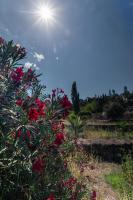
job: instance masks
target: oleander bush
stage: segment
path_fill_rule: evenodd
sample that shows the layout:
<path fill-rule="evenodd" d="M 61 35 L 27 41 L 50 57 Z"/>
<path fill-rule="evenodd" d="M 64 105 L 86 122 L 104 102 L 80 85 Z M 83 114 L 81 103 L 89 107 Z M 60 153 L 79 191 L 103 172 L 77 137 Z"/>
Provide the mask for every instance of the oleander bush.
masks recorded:
<path fill-rule="evenodd" d="M 12 41 L 7 42 L 2 38 L 0 38 L 0 175 L 0 200 L 58 200 L 80 200 L 84 192 L 84 185 L 75 178 L 72 175 L 69 170 L 65 159 L 74 144 L 68 140 L 65 131 L 64 120 L 67 116 L 71 107 L 71 103 L 62 89 L 54 89 L 51 95 L 45 95 L 45 86 L 40 85 L 39 76 L 33 68 L 26 69 L 24 68 L 22 62 L 26 55 L 26 49 L 17 44 Z"/>

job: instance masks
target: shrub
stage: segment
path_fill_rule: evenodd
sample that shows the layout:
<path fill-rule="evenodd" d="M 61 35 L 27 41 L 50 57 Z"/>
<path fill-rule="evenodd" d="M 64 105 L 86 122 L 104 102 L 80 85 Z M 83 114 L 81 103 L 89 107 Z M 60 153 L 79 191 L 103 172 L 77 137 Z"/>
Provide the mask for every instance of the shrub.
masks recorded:
<path fill-rule="evenodd" d="M 68 122 L 70 123 L 72 131 L 74 131 L 74 136 L 77 137 L 80 130 L 81 130 L 82 126 L 82 122 L 80 118 L 81 117 L 77 115 L 73 112 L 71 112 L 68 117 Z"/>
<path fill-rule="evenodd" d="M 123 106 L 119 103 L 116 103 L 114 102 L 109 105 L 108 106 L 106 109 L 106 113 L 108 118 L 114 120 L 118 119 L 122 117 L 125 110 L 124 110 Z"/>
<path fill-rule="evenodd" d="M 81 113 L 85 113 L 83 114 L 87 113 L 89 115 L 93 113 L 97 113 L 98 111 L 98 105 L 96 101 L 94 99 L 90 104 L 90 102 L 86 104 L 86 105 L 82 107 L 81 112 Z"/>
<path fill-rule="evenodd" d="M 45 87 L 40 84 L 35 70 L 31 69 L 26 70 L 20 62 L 26 55 L 26 50 L 19 45 L 15 45 L 13 41 L 7 42 L 4 39 L 0 38 L 0 117 L 0 175 L 1 173 L 0 182 L 1 186 L 0 189 L 1 199 L 8 200 L 12 198 L 14 200 L 54 200 L 58 199 L 66 200 L 70 199 L 77 200 L 81 199 L 83 191 L 82 183 L 78 182 L 71 174 L 68 169 L 65 161 L 66 151 L 67 150 L 66 146 L 70 146 L 69 142 L 66 136 L 63 121 L 68 114 L 71 103 L 68 99 L 63 90 L 58 89 L 53 90 L 51 96 L 44 94 Z"/>
<path fill-rule="evenodd" d="M 133 160 L 131 155 L 127 155 L 129 156 L 126 156 L 125 162 L 123 162 L 122 167 L 123 175 L 124 177 L 133 188 Z"/>
<path fill-rule="evenodd" d="M 118 123 L 120 130 L 124 136 L 125 135 L 125 131 L 126 133 L 128 129 L 128 124 L 129 126 L 128 122 L 124 121 L 122 121 Z"/>

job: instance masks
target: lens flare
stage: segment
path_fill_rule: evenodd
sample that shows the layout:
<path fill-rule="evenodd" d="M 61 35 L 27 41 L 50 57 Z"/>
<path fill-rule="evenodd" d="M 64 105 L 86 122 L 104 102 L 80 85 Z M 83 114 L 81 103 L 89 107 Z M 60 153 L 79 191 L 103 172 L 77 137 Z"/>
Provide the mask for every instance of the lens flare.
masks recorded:
<path fill-rule="evenodd" d="M 41 21 L 45 21 L 46 23 L 50 22 L 54 20 L 54 11 L 52 10 L 53 9 L 47 6 L 43 6 L 41 7 L 37 10 L 38 17 L 39 17 Z"/>

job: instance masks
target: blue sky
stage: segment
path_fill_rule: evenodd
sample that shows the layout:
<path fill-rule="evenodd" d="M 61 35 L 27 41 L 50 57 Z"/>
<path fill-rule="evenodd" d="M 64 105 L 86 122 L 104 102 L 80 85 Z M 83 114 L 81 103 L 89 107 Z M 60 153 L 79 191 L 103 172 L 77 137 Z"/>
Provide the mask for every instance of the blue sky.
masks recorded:
<path fill-rule="evenodd" d="M 37 68 L 38 73 L 43 73 L 41 80 L 47 87 L 48 92 L 53 88 L 57 87 L 64 88 L 67 94 L 70 94 L 71 85 L 74 80 L 77 81 L 78 88 L 81 97 L 92 96 L 96 94 L 108 93 L 109 89 L 117 89 L 115 90 L 121 93 L 123 86 L 127 85 L 130 90 L 133 90 L 133 10 L 133 0 L 49 0 L 49 5 L 51 5 L 55 8 L 56 14 L 55 18 L 56 23 L 51 24 L 47 27 L 45 23 L 37 23 L 37 16 L 30 13 L 37 8 L 39 3 L 44 0 L 0 0 L 0 35 L 8 40 L 12 39 L 16 42 L 21 44 L 27 48 L 28 52 L 26 60 L 26 67 L 33 63 L 33 68 Z"/>

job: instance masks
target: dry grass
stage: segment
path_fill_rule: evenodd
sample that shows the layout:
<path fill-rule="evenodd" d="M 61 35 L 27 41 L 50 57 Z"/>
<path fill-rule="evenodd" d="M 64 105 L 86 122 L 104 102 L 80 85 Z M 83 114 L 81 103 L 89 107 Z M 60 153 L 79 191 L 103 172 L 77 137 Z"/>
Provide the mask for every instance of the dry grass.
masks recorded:
<path fill-rule="evenodd" d="M 88 130 L 90 129 L 84 131 L 84 135 L 83 135 L 85 139 L 98 139 L 105 138 L 103 139 L 108 138 L 112 137 L 112 133 L 110 134 L 109 132 L 102 130 L 96 131 L 98 130 Z"/>
<path fill-rule="evenodd" d="M 89 129 L 85 129 L 84 131 L 83 138 L 88 139 L 108 139 L 112 138 L 119 139 L 132 139 L 133 137 L 133 132 L 126 132 L 125 135 L 120 132 L 116 131 L 112 132 L 103 130 L 97 130 Z"/>
<path fill-rule="evenodd" d="M 68 158 L 68 165 L 70 170 L 74 177 L 78 179 L 78 180 L 82 180 L 86 186 L 86 188 L 88 191 L 88 193 L 86 195 L 82 200 L 90 200 L 90 192 L 94 190 L 96 191 L 97 195 L 97 200 L 122 200 L 119 198 L 119 194 L 118 194 L 112 190 L 111 186 L 106 183 L 104 178 L 106 173 L 107 174 L 108 174 L 115 170 L 119 170 L 119 166 L 115 164 L 105 163 L 101 163 L 95 158 L 91 156 L 88 156 L 81 151 L 79 152 L 75 152 L 75 154 L 71 154 Z"/>

